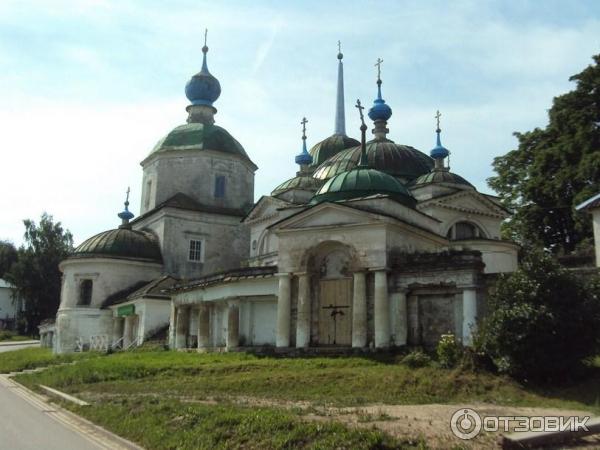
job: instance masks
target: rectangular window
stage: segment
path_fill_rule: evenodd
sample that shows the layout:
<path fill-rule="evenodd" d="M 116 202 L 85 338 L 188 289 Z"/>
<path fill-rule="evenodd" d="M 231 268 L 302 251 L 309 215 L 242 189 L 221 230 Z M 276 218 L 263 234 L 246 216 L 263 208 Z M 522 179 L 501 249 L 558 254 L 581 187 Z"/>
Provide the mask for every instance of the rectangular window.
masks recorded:
<path fill-rule="evenodd" d="M 189 253 L 189 261 L 200 262 L 202 262 L 202 252 L 203 250 L 202 245 L 202 241 L 200 240 L 190 240 Z"/>
<path fill-rule="evenodd" d="M 214 197 L 217 198 L 224 198 L 225 196 L 225 176 L 219 175 L 217 175 L 215 179 L 215 184 Z"/>
<path fill-rule="evenodd" d="M 80 306 L 88 306 L 91 304 L 93 287 L 93 280 L 86 279 L 81 281 L 80 286 L 79 298 L 77 305 Z"/>

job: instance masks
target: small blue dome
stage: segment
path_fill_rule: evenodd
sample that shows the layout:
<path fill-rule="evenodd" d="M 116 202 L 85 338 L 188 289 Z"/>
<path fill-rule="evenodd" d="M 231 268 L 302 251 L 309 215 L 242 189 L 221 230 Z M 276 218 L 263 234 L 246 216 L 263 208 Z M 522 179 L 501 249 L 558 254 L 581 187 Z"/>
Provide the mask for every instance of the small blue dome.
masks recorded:
<path fill-rule="evenodd" d="M 221 93 L 221 87 L 219 81 L 212 75 L 210 73 L 207 66 L 206 57 L 208 47 L 204 46 L 202 50 L 203 52 L 203 62 L 201 71 L 193 76 L 186 85 L 185 89 L 185 93 L 187 97 L 193 105 L 202 105 L 213 106 L 213 104 L 219 97 Z"/>
<path fill-rule="evenodd" d="M 443 159 L 449 156 L 450 153 L 449 150 L 442 146 L 440 136 L 441 130 L 439 129 L 436 130 L 437 135 L 437 139 L 436 146 L 430 152 L 430 156 L 435 159 Z"/>
<path fill-rule="evenodd" d="M 374 102 L 373 107 L 369 110 L 368 115 L 373 121 L 379 120 L 383 120 L 387 121 L 392 115 L 392 109 L 387 105 L 383 99 L 378 98 Z"/>
<path fill-rule="evenodd" d="M 313 160 L 312 156 L 305 150 L 304 151 L 296 156 L 295 159 L 296 164 L 301 165 L 311 165 L 313 161 Z"/>

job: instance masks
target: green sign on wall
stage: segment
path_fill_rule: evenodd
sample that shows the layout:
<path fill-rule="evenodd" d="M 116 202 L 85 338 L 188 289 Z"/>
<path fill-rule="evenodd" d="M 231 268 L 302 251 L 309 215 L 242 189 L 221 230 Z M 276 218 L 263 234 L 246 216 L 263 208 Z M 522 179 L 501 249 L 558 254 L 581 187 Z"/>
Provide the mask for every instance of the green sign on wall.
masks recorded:
<path fill-rule="evenodd" d="M 117 312 L 117 316 L 119 317 L 123 317 L 135 314 L 135 305 L 133 304 L 129 304 L 122 306 L 118 307 Z"/>

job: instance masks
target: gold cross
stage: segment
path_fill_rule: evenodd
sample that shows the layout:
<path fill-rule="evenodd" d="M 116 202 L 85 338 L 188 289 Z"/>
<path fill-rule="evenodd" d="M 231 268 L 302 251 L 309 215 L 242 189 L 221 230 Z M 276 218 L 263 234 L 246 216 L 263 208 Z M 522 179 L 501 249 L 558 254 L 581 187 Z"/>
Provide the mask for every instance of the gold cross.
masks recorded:
<path fill-rule="evenodd" d="M 439 110 L 437 110 L 436 115 L 434 117 L 436 118 L 437 122 L 437 129 L 440 129 L 440 120 L 441 114 Z"/>
<path fill-rule="evenodd" d="M 381 64 L 383 63 L 383 59 L 379 58 L 378 58 L 376 63 L 375 66 L 377 67 L 378 73 L 378 79 L 380 79 L 381 69 Z"/>

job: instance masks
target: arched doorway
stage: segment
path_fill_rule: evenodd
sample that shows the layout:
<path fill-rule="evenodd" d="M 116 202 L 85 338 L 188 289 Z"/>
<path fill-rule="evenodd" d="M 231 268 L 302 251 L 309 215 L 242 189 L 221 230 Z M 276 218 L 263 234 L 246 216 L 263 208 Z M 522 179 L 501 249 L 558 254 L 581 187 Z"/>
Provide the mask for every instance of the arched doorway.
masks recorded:
<path fill-rule="evenodd" d="M 313 316 L 318 322 L 315 327 L 316 335 L 313 340 L 320 346 L 352 346 L 352 295 L 353 283 L 352 274 L 355 266 L 353 252 L 348 246 L 335 242 L 326 242 L 313 250 L 309 263 L 313 273 L 315 282 L 313 289 L 315 296 L 312 307 Z"/>

